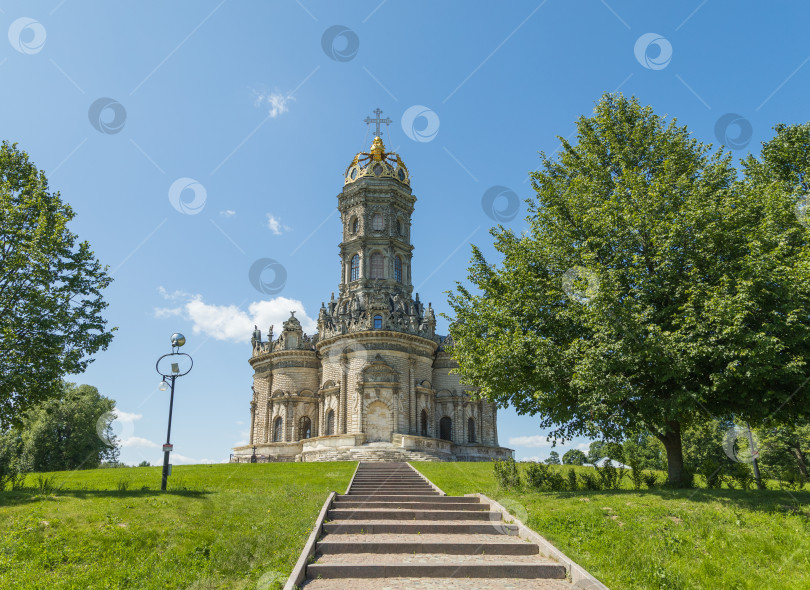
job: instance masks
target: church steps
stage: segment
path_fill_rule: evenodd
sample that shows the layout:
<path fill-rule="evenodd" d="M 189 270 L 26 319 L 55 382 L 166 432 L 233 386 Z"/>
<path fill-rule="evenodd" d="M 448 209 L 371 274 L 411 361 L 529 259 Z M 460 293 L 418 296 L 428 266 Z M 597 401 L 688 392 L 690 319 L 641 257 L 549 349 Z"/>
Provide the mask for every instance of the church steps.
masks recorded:
<path fill-rule="evenodd" d="M 490 584 L 494 579 L 510 580 L 509 587 L 524 587 L 523 580 L 538 588 L 536 580 L 548 581 L 547 589 L 572 588 L 565 580 L 565 566 L 540 554 L 539 545 L 518 538 L 518 525 L 503 522 L 501 513 L 476 497 L 460 497 L 444 496 L 409 465 L 401 463 L 377 464 L 360 462 L 348 493 L 335 496 L 326 510 L 327 521 L 323 524 L 322 535 L 314 544 L 315 561 L 306 566 L 307 583 L 303 587 L 312 590 L 342 587 L 377 589 L 375 585 L 364 582 L 358 584 L 348 580 L 386 579 L 384 586 L 403 578 L 414 579 L 408 588 L 422 588 L 421 580 L 453 580 L 452 588 L 498 587 Z M 484 586 L 468 585 L 467 580 L 488 580 Z M 431 588 L 442 588 L 447 586 L 437 581 Z M 457 586 L 456 580 L 465 582 L 465 586 Z"/>

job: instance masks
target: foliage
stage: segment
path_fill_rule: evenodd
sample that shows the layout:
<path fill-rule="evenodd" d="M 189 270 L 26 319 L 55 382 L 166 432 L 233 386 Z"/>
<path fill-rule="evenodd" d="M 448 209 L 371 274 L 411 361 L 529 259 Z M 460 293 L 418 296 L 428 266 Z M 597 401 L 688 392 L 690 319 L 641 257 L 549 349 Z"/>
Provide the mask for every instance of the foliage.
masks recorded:
<path fill-rule="evenodd" d="M 126 588 L 142 590 L 191 589 L 280 590 L 298 558 L 326 498 L 331 490 L 345 490 L 357 463 L 337 462 L 174 466 L 167 493 L 160 491 L 161 466 L 123 470 L 86 470 L 68 473 L 28 474 L 24 490 L 0 493 L 0 588 L 51 588 L 55 590 Z M 50 491 L 40 493 L 38 478 Z"/>
<path fill-rule="evenodd" d="M 568 465 L 583 465 L 587 462 L 588 458 L 583 452 L 577 449 L 570 449 L 564 453 L 562 460 L 563 464 Z"/>
<path fill-rule="evenodd" d="M 616 468 L 609 459 L 603 462 L 604 464 L 600 467 L 598 464 L 594 463 L 594 468 L 599 478 L 601 489 L 620 489 L 622 479 L 626 473 L 625 469 Z"/>
<path fill-rule="evenodd" d="M 533 462 L 528 464 L 526 470 L 526 482 L 529 488 L 539 491 L 563 491 L 567 488 L 566 481 L 558 469 L 546 464 Z"/>
<path fill-rule="evenodd" d="M 553 465 L 560 465 L 561 463 L 559 453 L 555 451 L 551 451 L 548 458 L 545 460 L 546 464 Z"/>
<path fill-rule="evenodd" d="M 657 438 L 646 432 L 641 433 L 627 437 L 622 444 L 622 452 L 625 459 L 625 463 L 629 465 L 631 460 L 638 462 L 642 469 L 666 470 L 666 459 L 665 450 L 662 444 Z"/>
<path fill-rule="evenodd" d="M 571 491 L 576 491 L 579 487 L 576 472 L 573 468 L 569 468 L 566 475 L 567 483 L 567 488 Z"/>
<path fill-rule="evenodd" d="M 138 467 L 150 467 L 151 465 L 149 461 L 143 460 L 145 461 L 141 461 L 138 465 Z"/>
<path fill-rule="evenodd" d="M 455 317 L 450 328 L 462 380 L 480 387 L 481 395 L 504 406 L 511 404 L 521 414 L 539 415 L 542 428 L 553 428 L 552 437 L 566 439 L 581 435 L 617 440 L 642 432 L 652 433 L 666 448 L 669 485 L 688 485 L 692 477 L 683 464 L 682 432 L 707 412 L 722 419 L 763 420 L 779 408 L 780 421 L 801 413 L 810 403 L 810 388 L 801 388 L 810 352 L 810 251 L 807 232 L 794 215 L 795 197 L 782 186 L 738 179 L 729 155 L 694 140 L 687 129 L 620 95 L 610 94 L 598 101 L 593 116 L 579 118 L 575 145 L 563 139 L 559 157 L 542 156 L 540 170 L 532 174 L 535 197 L 529 200 L 528 230 L 520 234 L 500 226 L 490 230 L 503 262 L 490 264 L 475 246 L 469 272 L 470 288 L 459 284 L 449 299 Z"/>
<path fill-rule="evenodd" d="M 642 479 L 647 488 L 652 490 L 659 486 L 659 478 L 657 473 L 651 471 L 647 472 L 642 472 Z"/>
<path fill-rule="evenodd" d="M 66 227 L 75 215 L 70 206 L 62 202 L 58 192 L 50 192 L 46 176 L 15 145 L 4 141 L 0 147 L 0 240 L 2 244 L 2 271 L 0 275 L 0 413 L 0 427 L 18 426 L 35 404 L 59 394 L 62 376 L 83 372 L 97 351 L 106 349 L 112 338 L 112 330 L 106 330 L 102 312 L 107 306 L 100 295 L 112 280 L 94 255 L 87 242 L 77 242 L 77 236 Z"/>
<path fill-rule="evenodd" d="M 603 449 L 605 444 L 604 441 L 597 441 L 599 440 L 590 442 L 587 458 L 587 462 L 593 464 L 602 459 L 606 456 Z"/>
<path fill-rule="evenodd" d="M 116 461 L 118 454 L 117 442 L 111 428 L 112 414 L 115 405 L 115 401 L 101 395 L 95 387 L 65 383 L 58 398 L 46 400 L 32 409 L 20 428 L 11 430 L 6 436 L 16 437 L 19 442 L 20 462 L 28 470 L 36 472 L 96 468 L 104 461 Z"/>
<path fill-rule="evenodd" d="M 760 453 L 760 466 L 766 476 L 783 481 L 790 486 L 794 486 L 799 482 L 804 482 L 809 480 L 807 455 L 810 451 L 810 425 L 806 422 L 799 422 L 794 425 L 784 425 L 760 428 L 755 431 L 758 440 Z"/>
<path fill-rule="evenodd" d="M 505 489 L 521 487 L 522 483 L 521 477 L 514 459 L 510 458 L 503 461 L 495 461 L 493 464 L 493 471 L 499 486 Z"/>

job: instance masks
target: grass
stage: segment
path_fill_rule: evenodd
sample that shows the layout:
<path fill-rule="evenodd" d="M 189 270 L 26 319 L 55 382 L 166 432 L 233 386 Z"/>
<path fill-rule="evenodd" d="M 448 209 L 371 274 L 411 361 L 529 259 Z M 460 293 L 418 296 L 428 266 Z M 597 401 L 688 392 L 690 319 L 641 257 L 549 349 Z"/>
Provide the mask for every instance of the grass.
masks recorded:
<path fill-rule="evenodd" d="M 810 589 L 810 492 L 718 490 L 699 488 L 691 490 L 621 490 L 590 492 L 538 492 L 498 489 L 491 463 L 412 463 L 415 467 L 449 495 L 481 492 L 498 501 L 613 590 L 660 589 L 746 589 L 777 588 L 787 590 Z M 630 485 L 625 477 L 624 488 Z"/>
<path fill-rule="evenodd" d="M 108 469 L 29 475 L 23 490 L 0 492 L 0 588 L 31 589 L 174 589 L 204 590 L 217 588 L 263 590 L 282 587 L 294 565 L 330 490 L 344 492 L 357 463 L 332 463 L 221 464 L 174 467 L 167 492 L 159 492 L 161 467 Z"/>

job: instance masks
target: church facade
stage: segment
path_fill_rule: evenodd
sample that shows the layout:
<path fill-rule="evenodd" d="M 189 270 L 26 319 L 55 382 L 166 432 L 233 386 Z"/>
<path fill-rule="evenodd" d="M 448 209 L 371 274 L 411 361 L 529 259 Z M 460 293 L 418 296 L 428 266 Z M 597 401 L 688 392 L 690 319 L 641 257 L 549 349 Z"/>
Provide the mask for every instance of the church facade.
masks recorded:
<path fill-rule="evenodd" d="M 416 199 L 411 190 L 409 171 L 397 153 L 387 152 L 378 132 L 369 151 L 357 154 L 346 170 L 343 191 L 337 196 L 342 229 L 339 290 L 319 310 L 316 335 L 307 335 L 293 313 L 276 336 L 272 326 L 265 341 L 257 328 L 253 334 L 250 364 L 254 372 L 251 404 L 250 445 L 235 448 L 232 461 L 409 460 L 415 459 L 477 461 L 511 457 L 512 451 L 498 445 L 496 406 L 488 401 L 474 399 L 451 370 L 457 366 L 449 354 L 450 338 L 435 335 L 436 319 L 430 302 L 425 306 L 413 292 L 412 271 L 411 217 Z"/>

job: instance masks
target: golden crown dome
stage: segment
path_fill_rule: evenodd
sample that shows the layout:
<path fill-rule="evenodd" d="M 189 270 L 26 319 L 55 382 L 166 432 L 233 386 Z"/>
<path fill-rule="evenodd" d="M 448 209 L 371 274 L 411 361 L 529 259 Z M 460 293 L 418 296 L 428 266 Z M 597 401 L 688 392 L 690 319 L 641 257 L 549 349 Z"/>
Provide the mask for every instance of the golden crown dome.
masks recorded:
<path fill-rule="evenodd" d="M 410 184 L 409 172 L 399 155 L 393 152 L 386 152 L 384 144 L 381 138 L 377 135 L 374 139 L 368 152 L 359 152 L 345 171 L 345 184 L 352 183 L 362 178 L 391 178 L 406 185 Z"/>

